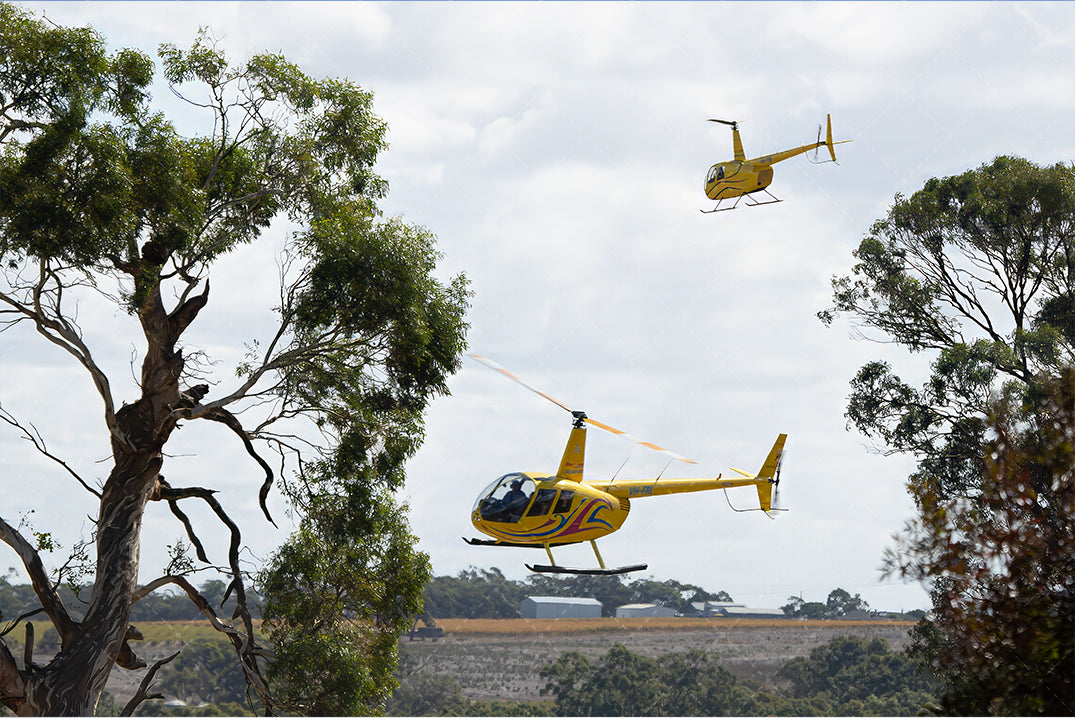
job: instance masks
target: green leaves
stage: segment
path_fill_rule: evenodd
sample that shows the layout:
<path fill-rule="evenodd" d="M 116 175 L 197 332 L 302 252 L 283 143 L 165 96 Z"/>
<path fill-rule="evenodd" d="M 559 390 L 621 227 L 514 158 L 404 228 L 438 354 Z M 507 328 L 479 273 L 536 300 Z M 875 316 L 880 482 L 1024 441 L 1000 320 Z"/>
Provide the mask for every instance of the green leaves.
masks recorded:
<path fill-rule="evenodd" d="M 421 588 L 431 575 L 427 556 L 413 548 L 416 540 L 407 527 L 404 511 L 385 492 L 367 492 L 368 484 L 352 484 L 344 495 L 321 495 L 310 506 L 301 529 L 277 552 L 262 576 L 266 603 L 263 609 L 264 627 L 277 655 L 267 672 L 284 704 L 307 715 L 366 715 L 380 713 L 396 682 L 393 676 L 398 660 L 398 636 L 408 627 L 412 617 L 421 610 Z"/>
<path fill-rule="evenodd" d="M 915 664 L 904 655 L 892 652 L 884 641 L 855 638 L 837 638 L 814 649 L 808 658 L 796 658 L 787 662 L 777 674 L 783 689 L 778 692 L 753 680 L 740 680 L 710 654 L 696 649 L 680 653 L 669 653 L 655 659 L 633 654 L 625 647 L 617 644 L 594 663 L 578 652 L 565 653 L 540 672 L 547 684 L 544 692 L 556 698 L 556 715 L 914 715 L 920 711 L 930 698 L 931 679 L 917 674 Z"/>
<path fill-rule="evenodd" d="M 1075 370 L 1067 368 L 1057 380 L 1045 381 L 1030 413 L 1011 400 L 994 404 L 980 477 L 980 493 L 971 501 L 923 491 L 920 516 L 885 560 L 887 572 L 933 583 L 933 621 L 922 621 L 914 632 L 913 655 L 943 680 L 941 709 L 953 714 L 1068 715 L 1075 709 L 1075 462 Z"/>
<path fill-rule="evenodd" d="M 372 113 L 372 96 L 345 79 L 313 80 L 281 56 L 265 54 L 233 67 L 205 30 L 187 51 L 165 44 L 159 49 L 165 77 L 214 128 L 210 136 L 183 138 L 161 117 L 149 115 L 144 105 L 154 66 L 148 57 L 130 49 L 106 57 L 102 40 L 91 30 L 54 29 L 5 4 L 0 44 L 0 142 L 17 136 L 22 144 L 5 143 L 0 160 L 0 250 L 89 266 L 113 266 L 128 271 L 145 244 L 154 244 L 153 254 L 189 272 L 239 244 L 255 240 L 281 212 L 300 224 L 318 217 L 331 218 L 343 208 L 368 218 L 378 213 L 372 201 L 384 195 L 387 185 L 371 171 L 379 152 L 386 147 L 384 123 Z"/>
<path fill-rule="evenodd" d="M 124 50 L 109 58 L 102 40 L 92 29 L 59 28 L 38 20 L 13 5 L 0 4 L 0 233 L 0 254 L 23 252 L 35 257 L 92 265 L 104 255 L 117 252 L 120 241 L 131 233 L 133 225 L 129 204 L 132 183 L 121 124 L 134 121 L 142 114 L 152 66 L 148 58 L 135 50 Z M 91 125 L 95 112 L 110 112 L 121 125 Z"/>
<path fill-rule="evenodd" d="M 1075 164 L 1040 167 L 1017 157 L 998 157 L 991 163 L 954 177 L 930 180 L 909 199 L 898 195 L 886 218 L 876 223 L 857 251 L 853 276 L 833 278 L 834 307 L 818 315 L 828 325 L 839 312 L 911 351 L 935 351 L 929 377 L 920 388 L 911 387 L 882 362 L 867 363 L 854 378 L 846 416 L 863 433 L 881 439 L 890 451 L 914 454 L 920 461 L 907 486 L 920 512 L 898 537 L 898 549 L 886 553 L 885 571 L 932 583 L 936 624 L 924 623 L 917 634 L 916 654 L 945 680 L 943 710 L 960 714 L 1072 712 L 1072 580 L 1054 577 L 1074 575 L 1071 486 L 1069 402 L 1054 400 L 1071 395 L 1070 386 L 1057 393 L 1056 380 L 1068 386 L 1075 355 Z M 1022 444 L 1048 446 L 1045 454 L 1024 451 Z"/>
<path fill-rule="evenodd" d="M 964 492 L 975 484 L 967 469 L 981 467 L 974 458 L 988 399 L 1007 380 L 1005 391 L 1025 392 L 1065 363 L 1075 362 L 1075 214 L 1075 166 L 1066 163 L 1042 168 L 1018 157 L 999 157 L 991 163 L 954 177 L 930 180 L 908 199 L 898 194 L 886 218 L 875 223 L 854 254 L 857 261 L 851 275 L 832 279 L 834 306 L 818 315 L 827 325 L 844 313 L 860 326 L 912 351 L 936 351 L 929 380 L 918 390 L 907 385 L 886 366 L 875 362 L 862 368 L 853 383 L 846 417 L 862 432 L 882 439 L 891 451 L 915 453 L 922 461 L 918 484 L 929 470 L 949 490 Z"/>

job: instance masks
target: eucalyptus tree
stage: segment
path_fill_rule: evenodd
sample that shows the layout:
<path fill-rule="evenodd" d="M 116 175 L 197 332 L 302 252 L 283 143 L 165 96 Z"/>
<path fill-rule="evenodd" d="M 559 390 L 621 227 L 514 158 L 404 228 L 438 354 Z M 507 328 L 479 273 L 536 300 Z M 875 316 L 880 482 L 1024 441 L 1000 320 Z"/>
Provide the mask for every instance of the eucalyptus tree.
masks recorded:
<path fill-rule="evenodd" d="M 853 254 L 857 261 L 850 275 L 832 279 L 834 306 L 818 314 L 827 325 L 846 314 L 867 337 L 932 356 L 930 377 L 917 389 L 898 376 L 887 362 L 875 361 L 865 364 L 853 378 L 846 416 L 859 431 L 880 441 L 888 451 L 913 454 L 920 461 L 909 485 L 912 495 L 969 496 L 977 492 L 983 470 L 982 451 L 989 401 L 1000 393 L 1031 399 L 1044 378 L 1057 376 L 1062 366 L 1075 364 L 1075 164 L 1063 163 L 1042 167 L 1021 158 L 1005 156 L 957 176 L 931 179 L 909 198 L 898 194 L 886 217 L 875 222 Z"/>
<path fill-rule="evenodd" d="M 0 539 L 17 554 L 60 641 L 60 652 L 46 665 L 36 665 L 28 648 L 20 663 L 5 644 L 0 645 L 0 701 L 17 714 L 90 714 L 115 664 L 127 669 L 145 666 L 129 645 L 139 634 L 127 621 L 133 602 L 163 586 L 179 586 L 230 641 L 251 691 L 264 708 L 301 712 L 328 709 L 323 696 L 304 693 L 272 656 L 296 655 L 311 645 L 296 623 L 310 618 L 310 608 L 287 592 L 268 599 L 265 616 L 273 650 L 256 635 L 245 595 L 250 581 L 240 562 L 241 532 L 206 476 L 165 479 L 166 448 L 184 422 L 213 422 L 228 440 L 241 442 L 263 478 L 252 487 L 269 522 L 268 492 L 282 490 L 301 530 L 269 565 L 265 585 L 278 588 L 281 560 L 313 583 L 328 549 L 336 576 L 349 576 L 335 603 L 319 606 L 319 619 L 337 621 L 319 681 L 362 674 L 366 680 L 333 707 L 341 712 L 376 711 L 391 685 L 395 638 L 418 606 L 429 568 L 407 528 L 405 510 L 392 496 L 404 481 L 404 462 L 423 440 L 423 410 L 459 365 L 469 293 L 465 276 L 438 280 L 436 242 L 427 230 L 382 215 L 376 204 L 388 190 L 373 164 L 386 145 L 386 124 L 372 112 L 372 94 L 347 79 L 313 79 L 280 55 L 260 54 L 232 63 L 205 32 L 187 50 L 165 45 L 158 50 L 163 79 L 184 105 L 184 126 L 201 126 L 201 134 L 181 134 L 172 119 L 153 107 L 148 92 L 158 67 L 138 50 L 110 51 L 94 29 L 55 27 L 10 4 L 0 7 L 0 340 L 18 341 L 37 334 L 43 351 L 60 351 L 80 368 L 99 399 L 100 430 L 111 446 L 107 477 L 94 486 L 77 459 L 65 460 L 44 442 L 50 431 L 1 408 L 2 425 L 56 462 L 55 467 L 83 494 L 95 528 L 86 550 L 91 589 L 81 618 L 64 605 L 40 555 L 50 531 L 29 531 L 0 510 Z M 209 278 L 218 260 L 237 248 L 287 231 L 274 329 L 266 336 L 234 337 L 248 349 L 234 377 L 204 381 L 209 354 L 183 341 L 201 316 L 238 309 L 213 303 Z M 178 551 L 170 573 L 139 587 L 140 528 L 149 502 L 167 503 L 200 562 L 226 553 L 227 592 L 239 605 L 233 622 L 222 620 L 182 573 L 195 561 Z M 112 341 L 137 346 L 136 387 L 124 397 L 98 355 Z M 80 323 L 90 302 L 101 302 L 127 318 L 128 336 L 103 335 Z M 185 506 L 206 505 L 231 536 L 228 546 L 205 545 Z M 325 611 L 347 612 L 353 631 Z M 4 476 L 4 482 L 36 482 L 40 476 Z M 213 286 L 244 279 L 216 273 Z M 147 680 L 126 713 L 148 692 Z"/>
<path fill-rule="evenodd" d="M 1075 600 L 1071 558 L 1075 535 L 1071 456 L 1073 368 L 1075 364 L 1075 163 L 1042 167 L 1020 158 L 1002 156 L 962 175 L 930 180 L 908 199 L 898 195 L 886 218 L 875 223 L 856 251 L 853 275 L 833 279 L 835 306 L 819 315 L 827 324 L 839 313 L 848 314 L 876 338 L 933 356 L 930 377 L 919 389 L 907 384 L 884 362 L 867 363 L 854 378 L 846 416 L 861 432 L 880 439 L 890 451 L 914 454 L 919 462 L 907 485 L 918 509 L 884 559 L 884 573 L 922 581 L 930 588 L 935 611 L 916 628 L 915 656 L 942 680 L 939 710 L 961 714 L 1071 713 L 1072 705 L 1073 636 L 1071 618 Z"/>

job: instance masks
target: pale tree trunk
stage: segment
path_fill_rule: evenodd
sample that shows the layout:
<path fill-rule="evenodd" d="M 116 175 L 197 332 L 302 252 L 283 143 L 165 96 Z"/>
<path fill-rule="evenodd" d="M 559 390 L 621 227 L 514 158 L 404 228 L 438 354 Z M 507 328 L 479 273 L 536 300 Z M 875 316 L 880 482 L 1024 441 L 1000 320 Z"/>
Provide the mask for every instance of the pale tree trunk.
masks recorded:
<path fill-rule="evenodd" d="M 179 401 L 179 381 L 183 368 L 183 357 L 173 349 L 179 337 L 205 303 L 207 294 L 189 300 L 168 315 L 160 299 L 158 286 L 152 289 L 138 314 L 148 343 L 142 370 L 142 398 L 116 412 L 112 442 L 115 465 L 102 491 L 96 536 L 97 556 L 95 580 L 85 618 L 61 636 L 61 651 L 46 667 L 25 666 L 25 698 L 16 709 L 19 715 L 93 715 L 98 700 L 116 663 L 128 669 L 143 666 L 126 643 L 131 605 L 137 587 L 141 526 L 146 505 L 158 489 L 163 447 L 176 424 L 171 412 Z"/>
<path fill-rule="evenodd" d="M 159 458 L 137 475 L 130 476 L 125 482 L 108 482 L 114 485 L 126 484 L 130 489 L 118 488 L 104 494 L 97 538 L 98 552 L 96 577 L 86 615 L 73 636 L 63 642 L 62 649 L 55 659 L 46 666 L 31 673 L 26 698 L 19 711 L 21 715 L 93 715 L 97 701 L 124 646 L 132 598 L 137 582 L 141 520 L 149 492 L 138 485 L 155 484 Z M 116 479 L 118 470 L 113 472 L 112 479 Z"/>

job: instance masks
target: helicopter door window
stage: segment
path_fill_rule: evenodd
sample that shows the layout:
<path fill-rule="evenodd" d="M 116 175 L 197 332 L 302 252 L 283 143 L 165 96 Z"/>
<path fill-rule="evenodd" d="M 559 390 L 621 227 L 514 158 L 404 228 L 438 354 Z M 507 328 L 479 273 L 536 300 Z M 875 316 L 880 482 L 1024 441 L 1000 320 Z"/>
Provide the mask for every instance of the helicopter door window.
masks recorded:
<path fill-rule="evenodd" d="M 556 489 L 539 489 L 535 498 L 526 515 L 529 517 L 536 516 L 542 516 L 548 513 L 553 503 L 556 496 Z"/>
<path fill-rule="evenodd" d="M 560 494 L 555 506 L 553 513 L 558 514 L 569 512 L 574 498 L 574 491 L 564 490 Z"/>

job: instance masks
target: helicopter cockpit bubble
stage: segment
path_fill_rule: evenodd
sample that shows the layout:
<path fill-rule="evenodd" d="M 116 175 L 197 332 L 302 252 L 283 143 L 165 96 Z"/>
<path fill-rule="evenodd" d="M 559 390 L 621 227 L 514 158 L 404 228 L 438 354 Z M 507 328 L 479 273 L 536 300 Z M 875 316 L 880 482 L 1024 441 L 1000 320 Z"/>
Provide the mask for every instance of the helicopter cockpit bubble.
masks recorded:
<path fill-rule="evenodd" d="M 473 509 L 479 511 L 482 519 L 487 521 L 505 523 L 515 523 L 522 517 L 535 489 L 535 481 L 521 473 L 510 473 L 501 477 L 488 486 L 479 496 Z"/>

